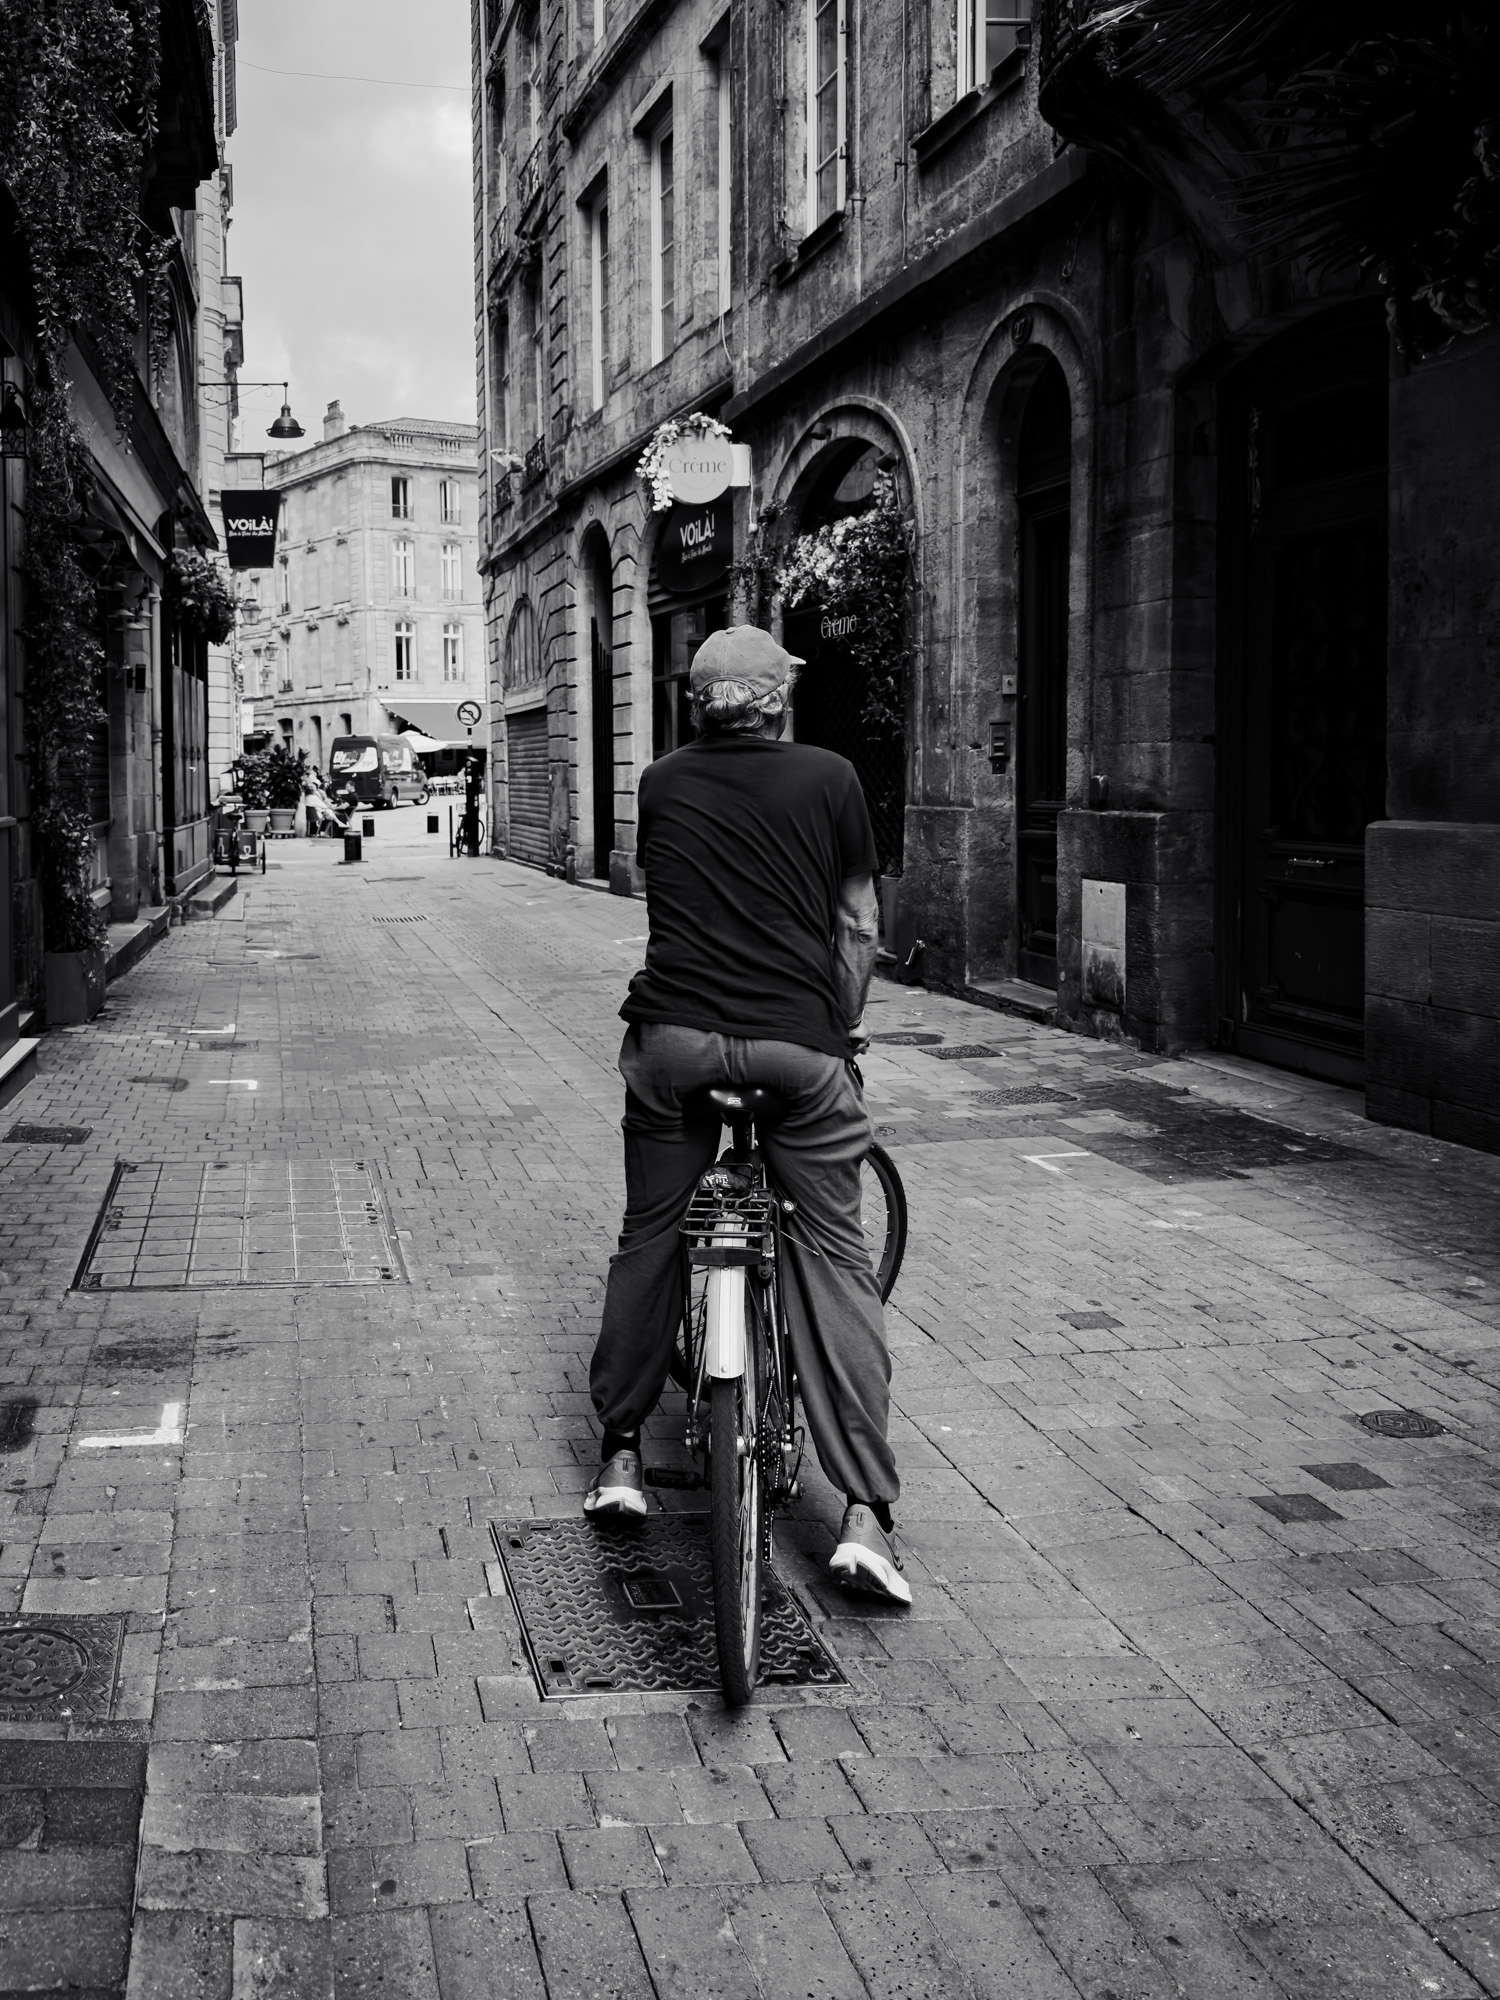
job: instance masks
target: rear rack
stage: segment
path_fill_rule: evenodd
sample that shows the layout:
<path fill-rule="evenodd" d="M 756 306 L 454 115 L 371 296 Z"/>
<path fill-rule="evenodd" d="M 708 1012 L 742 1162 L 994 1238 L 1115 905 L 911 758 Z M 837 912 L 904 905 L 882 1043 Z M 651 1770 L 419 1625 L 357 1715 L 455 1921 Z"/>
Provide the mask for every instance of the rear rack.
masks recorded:
<path fill-rule="evenodd" d="M 681 1229 L 692 1266 L 700 1268 L 759 1265 L 773 1250 L 776 1202 L 769 1190 L 756 1186 L 733 1192 L 700 1184 L 694 1193 Z"/>

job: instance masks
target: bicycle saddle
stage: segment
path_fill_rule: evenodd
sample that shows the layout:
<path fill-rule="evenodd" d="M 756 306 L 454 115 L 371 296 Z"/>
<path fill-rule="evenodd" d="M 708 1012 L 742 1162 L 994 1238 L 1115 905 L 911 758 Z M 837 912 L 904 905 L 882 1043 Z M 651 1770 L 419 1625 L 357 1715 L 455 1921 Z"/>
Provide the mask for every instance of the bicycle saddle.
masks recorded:
<path fill-rule="evenodd" d="M 764 1087 L 723 1086 L 706 1088 L 693 1094 L 698 1108 L 712 1109 L 725 1124 L 749 1117 L 765 1126 L 773 1125 L 785 1117 L 786 1103 L 779 1093 Z"/>

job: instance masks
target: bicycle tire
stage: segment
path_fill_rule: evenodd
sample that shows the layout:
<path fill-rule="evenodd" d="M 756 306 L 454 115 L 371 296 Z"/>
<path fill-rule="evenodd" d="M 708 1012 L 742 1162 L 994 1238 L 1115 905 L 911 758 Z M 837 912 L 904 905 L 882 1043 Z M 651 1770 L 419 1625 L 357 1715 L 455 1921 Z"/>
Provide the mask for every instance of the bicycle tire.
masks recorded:
<path fill-rule="evenodd" d="M 878 1255 L 872 1255 L 882 1302 L 888 1299 L 899 1275 L 905 1252 L 908 1230 L 908 1213 L 903 1183 L 890 1155 L 878 1142 L 873 1142 L 863 1166 L 871 1171 L 880 1188 L 886 1211 L 883 1243 Z"/>
<path fill-rule="evenodd" d="M 758 1677 L 762 1614 L 761 1568 L 764 1536 L 764 1497 L 757 1437 L 762 1332 L 753 1312 L 747 1313 L 745 1373 L 736 1379 L 713 1379 L 710 1391 L 711 1418 L 709 1463 L 711 1560 L 717 1649 L 724 1695 L 731 1707 L 749 1703 Z M 751 1448 L 741 1453 L 740 1438 L 752 1439 Z"/>

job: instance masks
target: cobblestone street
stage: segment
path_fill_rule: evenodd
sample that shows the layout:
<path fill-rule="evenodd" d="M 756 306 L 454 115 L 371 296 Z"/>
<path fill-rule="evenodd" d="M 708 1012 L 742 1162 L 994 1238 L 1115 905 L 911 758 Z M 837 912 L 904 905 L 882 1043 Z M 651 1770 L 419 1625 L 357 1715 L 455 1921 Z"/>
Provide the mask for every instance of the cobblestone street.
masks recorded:
<path fill-rule="evenodd" d="M 1366 1123 L 1357 1095 L 1217 1056 L 1165 1061 L 878 980 L 867 1091 L 911 1198 L 912 1240 L 889 1315 L 910 1615 L 869 1611 L 824 1584 L 840 1502 L 815 1473 L 778 1537 L 778 1566 L 847 1684 L 769 1687 L 739 1716 L 702 1694 L 538 1696 L 491 1525 L 574 1515 L 597 1456 L 586 1369 L 621 1199 L 617 1007 L 644 946 L 645 907 L 495 861 L 454 862 L 412 810 L 382 816 L 358 868 L 331 843 L 283 842 L 216 919 L 175 930 L 119 983 L 93 1025 L 47 1036 L 40 1075 L 0 1115 L 1 1489 L 5 1617 L 55 1622 L 45 1643 L 0 1631 L 0 1990 L 179 2000 L 759 1995 L 1128 2000 L 1359 2000 L 1500 1993 L 1500 1159 Z M 680 1406 L 659 1416 L 647 1461 L 683 1465 Z M 25 1128 L 89 1128 L 71 1144 Z"/>

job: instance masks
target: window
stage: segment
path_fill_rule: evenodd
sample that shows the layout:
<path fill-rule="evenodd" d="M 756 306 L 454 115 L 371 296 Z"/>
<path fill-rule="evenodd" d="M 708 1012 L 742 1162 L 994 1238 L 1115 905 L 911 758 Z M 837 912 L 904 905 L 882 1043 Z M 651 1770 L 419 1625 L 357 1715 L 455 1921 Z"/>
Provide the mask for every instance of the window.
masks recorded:
<path fill-rule="evenodd" d="M 809 41 L 807 126 L 808 144 L 807 234 L 843 208 L 845 197 L 845 0 L 807 0 Z M 983 6 L 986 0 L 972 0 L 972 4 Z"/>
<path fill-rule="evenodd" d="M 545 383 L 544 320 L 543 290 L 539 279 L 533 279 L 528 288 L 528 306 L 530 327 L 531 357 L 532 436 L 540 439 L 545 429 L 546 396 Z"/>
<path fill-rule="evenodd" d="M 410 621 L 403 619 L 396 622 L 394 641 L 394 677 L 397 682 L 411 682 L 414 677 L 414 627 Z"/>
<path fill-rule="evenodd" d="M 732 271 L 731 261 L 732 189 L 731 100 L 732 76 L 727 43 L 715 60 L 715 85 L 717 124 L 717 277 L 718 311 L 722 316 L 730 311 Z"/>
<path fill-rule="evenodd" d="M 957 0 L 957 96 L 962 96 L 972 89 L 985 87 L 994 71 L 1018 46 L 1018 30 L 1030 24 L 1032 0 Z"/>
<path fill-rule="evenodd" d="M 394 595 L 408 597 L 414 594 L 414 555 L 413 544 L 409 539 L 401 537 L 392 544 L 392 586 Z"/>
<path fill-rule="evenodd" d="M 289 613 L 291 609 L 291 596 L 289 566 L 289 558 L 284 553 L 280 558 L 280 608 L 283 613 Z"/>
<path fill-rule="evenodd" d="M 492 123 L 491 127 L 494 164 L 493 189 L 494 197 L 493 206 L 496 216 L 503 215 L 507 207 L 508 191 L 507 111 L 506 96 L 507 83 L 506 74 L 503 69 L 495 75 L 492 93 Z"/>
<path fill-rule="evenodd" d="M 506 651 L 505 684 L 508 689 L 513 690 L 535 685 L 542 680 L 542 672 L 536 616 L 530 600 L 522 598 L 517 605 L 507 634 Z"/>
<path fill-rule="evenodd" d="M 458 479 L 449 477 L 440 480 L 440 517 L 444 524 L 460 524 L 462 516 L 461 487 Z"/>
<path fill-rule="evenodd" d="M 411 500 L 411 483 L 409 478 L 402 476 L 393 476 L 391 480 L 391 510 L 392 518 L 400 520 L 408 520 L 412 518 Z"/>
<path fill-rule="evenodd" d="M 603 408 L 609 389 L 610 358 L 609 349 L 609 212 L 606 195 L 601 195 L 589 213 L 591 281 L 591 356 L 592 408 Z"/>
<path fill-rule="evenodd" d="M 442 647 L 443 676 L 444 682 L 455 682 L 464 680 L 463 644 L 462 626 L 456 622 L 444 623 Z"/>
<path fill-rule="evenodd" d="M 461 559 L 461 549 L 459 544 L 449 542 L 443 545 L 441 553 L 441 570 L 442 594 L 445 599 L 456 599 L 462 596 Z"/>
<path fill-rule="evenodd" d="M 341 732 L 346 735 L 353 734 L 352 722 L 353 718 L 351 712 L 341 712 L 340 718 Z"/>
<path fill-rule="evenodd" d="M 511 367 L 510 324 L 508 315 L 503 315 L 496 322 L 495 341 L 496 404 L 494 415 L 494 429 L 499 448 L 507 451 L 510 447 L 512 435 L 511 412 Z"/>
<path fill-rule="evenodd" d="M 673 137 L 669 122 L 658 129 L 651 142 L 651 261 L 652 295 L 651 357 L 653 363 L 665 357 L 675 344 L 675 242 Z"/>
<path fill-rule="evenodd" d="M 539 138 L 542 103 L 542 40 L 538 13 L 533 12 L 520 23 L 518 33 L 523 81 L 523 120 L 528 148 Z"/>

